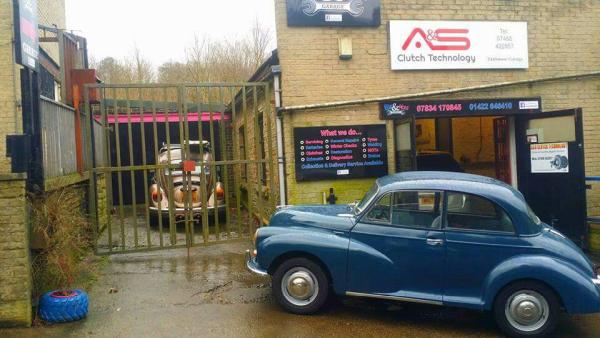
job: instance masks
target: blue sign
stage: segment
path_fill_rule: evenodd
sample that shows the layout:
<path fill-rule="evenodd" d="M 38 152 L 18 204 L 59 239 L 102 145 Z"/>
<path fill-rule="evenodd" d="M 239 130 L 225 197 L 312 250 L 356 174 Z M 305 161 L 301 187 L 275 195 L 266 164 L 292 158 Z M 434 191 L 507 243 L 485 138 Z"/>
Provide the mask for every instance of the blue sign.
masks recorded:
<path fill-rule="evenodd" d="M 541 98 L 501 98 L 497 99 L 449 100 L 423 100 L 413 101 L 409 100 L 389 101 L 380 103 L 381 117 L 385 119 L 401 118 L 413 115 L 418 118 L 423 117 L 441 117 L 464 116 L 504 115 L 528 114 L 541 112 Z"/>

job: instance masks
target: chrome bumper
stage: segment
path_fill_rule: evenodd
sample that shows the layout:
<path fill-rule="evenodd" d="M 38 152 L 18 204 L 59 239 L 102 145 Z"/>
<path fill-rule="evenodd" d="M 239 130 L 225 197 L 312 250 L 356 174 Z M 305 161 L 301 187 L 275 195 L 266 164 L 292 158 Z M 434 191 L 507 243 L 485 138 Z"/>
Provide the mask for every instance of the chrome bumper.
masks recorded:
<path fill-rule="evenodd" d="M 161 214 L 165 216 L 169 216 L 169 208 L 161 208 L 161 210 L 154 206 L 149 206 L 149 210 L 151 214 L 156 215 Z M 190 209 L 180 208 L 173 208 L 173 215 L 178 216 L 184 216 Z M 202 215 L 203 211 L 203 207 L 196 207 L 192 208 L 192 212 L 195 216 Z M 207 207 L 206 210 L 209 215 L 213 215 L 215 211 L 215 206 L 211 207 Z M 226 204 L 221 204 L 216 208 L 218 211 L 222 211 L 226 209 Z"/>
<path fill-rule="evenodd" d="M 251 258 L 250 250 L 246 250 L 245 254 L 246 258 L 246 265 L 248 269 L 252 272 L 261 276 L 266 276 L 268 275 L 267 271 L 264 270 L 260 268 L 256 262 L 255 258 Z"/>

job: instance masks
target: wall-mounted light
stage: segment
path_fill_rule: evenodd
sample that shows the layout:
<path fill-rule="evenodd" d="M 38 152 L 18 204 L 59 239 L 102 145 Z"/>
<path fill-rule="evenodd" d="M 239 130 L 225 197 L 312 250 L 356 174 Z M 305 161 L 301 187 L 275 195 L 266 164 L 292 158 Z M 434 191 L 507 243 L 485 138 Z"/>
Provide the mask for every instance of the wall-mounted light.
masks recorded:
<path fill-rule="evenodd" d="M 338 39 L 339 47 L 339 58 L 342 60 L 350 60 L 352 57 L 352 39 L 349 37 L 342 37 Z"/>

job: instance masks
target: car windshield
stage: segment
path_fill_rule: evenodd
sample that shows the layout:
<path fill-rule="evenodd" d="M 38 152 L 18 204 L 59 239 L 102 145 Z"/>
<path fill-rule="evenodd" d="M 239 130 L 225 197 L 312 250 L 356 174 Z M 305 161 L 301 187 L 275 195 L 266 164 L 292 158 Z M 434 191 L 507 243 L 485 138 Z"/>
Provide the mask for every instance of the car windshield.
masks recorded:
<path fill-rule="evenodd" d="M 360 213 L 369 205 L 371 201 L 376 195 L 378 191 L 378 186 L 376 182 L 366 193 L 360 202 L 355 206 L 354 210 L 356 214 Z"/>

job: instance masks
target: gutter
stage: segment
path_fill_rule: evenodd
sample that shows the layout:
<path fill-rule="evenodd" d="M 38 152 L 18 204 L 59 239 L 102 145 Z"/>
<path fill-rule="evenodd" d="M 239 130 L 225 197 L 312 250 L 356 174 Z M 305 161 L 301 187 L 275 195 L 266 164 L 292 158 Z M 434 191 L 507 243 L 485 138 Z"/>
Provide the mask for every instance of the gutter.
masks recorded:
<path fill-rule="evenodd" d="M 327 108 L 373 103 L 384 101 L 418 98 L 422 97 L 442 95 L 481 90 L 491 89 L 514 86 L 564 80 L 579 79 L 595 77 L 600 76 L 600 71 L 594 71 L 592 72 L 566 75 L 523 80 L 497 83 L 474 86 L 425 92 L 392 96 L 388 96 L 364 99 L 341 101 L 303 105 L 282 107 L 277 111 L 284 112 L 289 112 L 301 110 L 307 110 Z"/>

